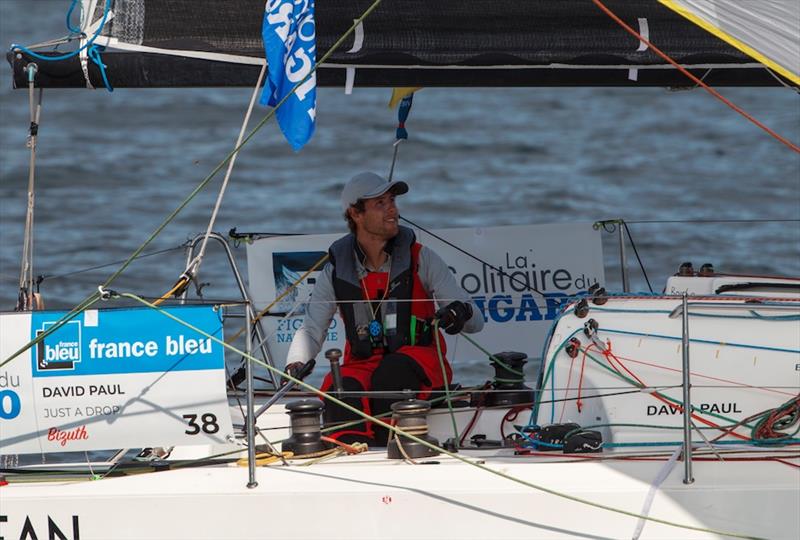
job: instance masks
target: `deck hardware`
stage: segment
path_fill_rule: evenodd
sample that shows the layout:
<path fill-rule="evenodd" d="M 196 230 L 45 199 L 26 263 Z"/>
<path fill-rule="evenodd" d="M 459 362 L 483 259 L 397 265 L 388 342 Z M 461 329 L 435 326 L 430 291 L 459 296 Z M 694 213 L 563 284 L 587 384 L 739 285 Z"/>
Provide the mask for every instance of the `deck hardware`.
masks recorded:
<path fill-rule="evenodd" d="M 710 263 L 704 263 L 701 267 L 698 273 L 698 277 L 711 277 L 715 275 L 715 271 L 714 266 Z"/>
<path fill-rule="evenodd" d="M 596 332 L 599 327 L 599 325 L 595 319 L 589 319 L 584 325 L 584 333 L 587 337 L 591 338 L 592 336 L 596 335 Z"/>
<path fill-rule="evenodd" d="M 589 313 L 589 307 L 587 299 L 583 297 L 577 304 L 574 309 L 574 313 L 576 317 L 581 318 L 585 318 Z"/>
<path fill-rule="evenodd" d="M 430 402 L 416 399 L 395 402 L 392 406 L 392 420 L 397 428 L 438 447 L 439 441 L 428 434 L 427 415 L 431 408 Z M 387 455 L 389 459 L 414 459 L 431 457 L 439 455 L 439 452 L 410 439 L 392 432 L 387 447 Z"/>
<path fill-rule="evenodd" d="M 523 369 L 527 359 L 527 354 L 519 352 L 502 352 L 492 355 L 491 365 L 495 368 L 495 376 L 492 386 L 496 392 L 490 393 L 486 398 L 486 403 L 489 407 L 514 405 L 534 402 L 534 390 L 524 384 L 524 376 Z"/>
<path fill-rule="evenodd" d="M 692 409 L 690 395 L 691 382 L 690 379 L 690 366 L 689 347 L 690 343 L 689 332 L 689 323 L 688 300 L 687 294 L 685 292 L 682 297 L 682 359 L 683 413 L 683 423 L 684 445 L 683 451 L 684 467 L 684 477 L 683 481 L 686 485 L 695 482 L 692 473 L 692 452 L 691 429 L 691 417 Z"/>
<path fill-rule="evenodd" d="M 291 402 L 285 406 L 290 416 L 291 429 L 291 437 L 282 443 L 282 450 L 293 452 L 295 456 L 302 456 L 316 453 L 329 449 L 321 439 L 321 415 L 325 405 L 317 399 L 306 399 Z"/>
<path fill-rule="evenodd" d="M 580 352 L 581 342 L 577 338 L 573 337 L 569 341 L 565 348 L 565 351 L 570 358 L 576 358 Z"/>
<path fill-rule="evenodd" d="M 254 391 L 252 362 L 248 360 L 245 362 L 246 396 L 246 408 L 247 412 L 246 423 L 247 452 L 248 460 L 248 480 L 247 487 L 252 489 L 257 486 L 255 467 L 256 463 L 256 458 L 255 437 L 257 416 L 254 413 Z M 245 350 L 249 358 L 252 353 L 251 312 L 249 302 L 245 309 L 246 319 Z"/>
<path fill-rule="evenodd" d="M 341 349 L 333 348 L 325 351 L 325 356 L 330 363 L 330 371 L 335 395 L 340 395 L 343 391 L 343 384 L 339 362 L 342 354 Z"/>
<path fill-rule="evenodd" d="M 594 283 L 588 290 L 592 303 L 596 305 L 602 305 L 606 304 L 608 300 L 606 288 L 600 286 L 599 283 Z"/>

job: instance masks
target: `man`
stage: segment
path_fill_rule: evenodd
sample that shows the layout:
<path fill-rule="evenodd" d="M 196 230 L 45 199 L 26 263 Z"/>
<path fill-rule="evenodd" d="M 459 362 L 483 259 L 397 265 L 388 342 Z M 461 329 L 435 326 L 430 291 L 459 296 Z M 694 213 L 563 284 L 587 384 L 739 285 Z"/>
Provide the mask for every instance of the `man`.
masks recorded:
<path fill-rule="evenodd" d="M 389 182 L 375 173 L 365 172 L 355 176 L 345 185 L 341 195 L 342 208 L 351 233 L 331 244 L 329 261 L 317 279 L 302 327 L 295 334 L 287 358 L 287 372 L 296 373 L 303 363 L 316 356 L 321 349 L 337 306 L 344 322 L 346 343 L 341 371 L 344 391 L 396 392 L 411 389 L 422 399 L 428 398 L 431 390 L 442 388 L 445 380 L 434 339 L 440 340 L 442 355 L 447 351 L 441 334 L 433 335 L 432 320 L 439 320 L 439 328 L 450 334 L 480 331 L 484 323 L 482 315 L 472 304 L 467 294 L 457 284 L 452 273 L 442 259 L 431 250 L 417 243 L 413 231 L 399 225 L 395 197 L 406 193 L 409 185 L 400 181 Z M 389 430 L 363 422 L 331 435 L 344 442 L 368 442 L 385 445 Z M 388 412 L 394 399 L 357 397 L 345 397 L 345 402 L 372 415 Z M 347 422 L 361 418 L 342 407 L 326 403 L 325 423 Z M 330 390 L 332 383 L 330 373 L 323 382 L 322 390 Z M 452 379 L 451 367 L 444 358 L 447 381 Z M 440 309 L 436 310 L 434 297 Z"/>

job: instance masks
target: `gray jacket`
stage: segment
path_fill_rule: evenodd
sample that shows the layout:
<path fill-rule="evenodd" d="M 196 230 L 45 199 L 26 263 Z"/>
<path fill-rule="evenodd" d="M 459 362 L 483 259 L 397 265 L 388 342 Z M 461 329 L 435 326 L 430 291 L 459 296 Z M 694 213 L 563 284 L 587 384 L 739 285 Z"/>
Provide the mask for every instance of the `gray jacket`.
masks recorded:
<path fill-rule="evenodd" d="M 295 333 L 285 363 L 304 362 L 317 356 L 322 348 L 329 327 L 337 308 L 332 279 L 333 266 L 328 262 L 317 278 L 306 312 L 303 324 Z M 418 275 L 423 286 L 440 308 L 456 300 L 472 303 L 468 295 L 457 283 L 452 273 L 443 260 L 434 251 L 422 245 L 419 255 Z M 484 324 L 483 316 L 473 303 L 472 316 L 463 328 L 463 332 L 472 333 L 480 331 Z M 355 253 L 353 256 L 359 278 L 363 278 L 368 272 Z M 377 271 L 389 273 L 391 266 L 391 255 Z"/>

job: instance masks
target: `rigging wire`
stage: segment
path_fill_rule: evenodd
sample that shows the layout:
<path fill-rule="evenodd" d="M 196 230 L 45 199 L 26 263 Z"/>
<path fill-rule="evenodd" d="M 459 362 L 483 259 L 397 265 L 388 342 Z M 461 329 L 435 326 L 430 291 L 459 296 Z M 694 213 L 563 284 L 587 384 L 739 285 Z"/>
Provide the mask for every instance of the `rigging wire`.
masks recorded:
<path fill-rule="evenodd" d="M 109 17 L 111 0 L 105 0 L 103 15 L 96 31 L 83 45 L 74 51 L 62 55 L 50 56 L 41 55 L 35 52 L 31 48 L 16 44 L 11 45 L 11 51 L 21 51 L 35 59 L 47 62 L 62 61 L 76 56 L 86 54 L 98 67 L 105 87 L 110 93 L 114 90 L 108 79 L 100 53 L 105 51 L 105 47 L 93 44 L 101 34 Z M 78 35 L 81 42 L 86 38 L 86 34 L 79 29 L 72 26 L 71 19 L 77 0 L 73 0 L 67 12 L 66 19 L 67 30 Z M 81 14 L 85 17 L 85 23 L 87 27 L 91 25 L 91 14 Z M 92 88 L 88 78 L 88 74 L 84 64 L 84 74 L 88 87 Z M 66 41 L 71 41 L 69 36 Z"/>
<path fill-rule="evenodd" d="M 599 0 L 592 0 L 592 2 L 625 30 L 647 46 L 656 54 L 676 68 L 698 85 L 748 120 L 763 130 L 777 140 L 795 152 L 800 153 L 800 147 L 783 137 L 723 96 L 718 92 L 686 69 L 640 34 L 628 25 Z"/>
<path fill-rule="evenodd" d="M 433 232 L 417 224 L 401 215 L 399 219 L 435 238 L 463 254 L 491 269 L 497 272 L 502 276 L 506 277 L 530 291 L 545 296 L 544 293 L 524 282 L 515 276 L 509 274 L 500 268 L 493 265 L 445 239 Z"/>
<path fill-rule="evenodd" d="M 26 215 L 19 285 L 19 299 L 16 307 L 16 311 L 27 311 L 42 307 L 40 301 L 40 297 L 34 291 L 34 268 L 33 264 L 34 252 L 34 238 L 33 229 L 34 225 L 36 152 L 42 107 L 43 88 L 39 89 L 37 101 L 34 86 L 36 73 L 38 68 L 35 64 L 30 64 L 25 68 L 28 72 L 29 101 L 30 123 L 28 142 L 30 152 Z"/>
<path fill-rule="evenodd" d="M 75 275 L 105 268 L 118 265 L 126 261 L 124 259 L 103 264 L 76 270 L 61 274 L 54 274 L 52 275 L 44 274 L 37 276 L 37 281 L 40 283 L 49 280 L 59 279 Z M 140 259 L 184 249 L 188 243 L 184 243 L 184 244 L 177 246 L 160 250 L 144 253 L 136 257 L 136 259 Z"/>
<path fill-rule="evenodd" d="M 647 274 L 646 270 L 642 261 L 635 243 L 627 223 L 623 220 L 621 220 L 622 225 L 623 225 L 641 270 L 650 292 L 653 293 L 654 291 Z"/>
<path fill-rule="evenodd" d="M 311 385 L 282 372 L 251 355 L 196 327 L 174 315 L 133 294 L 127 293 L 121 293 L 116 296 L 132 299 L 139 302 L 157 311 L 167 317 L 215 342 L 225 348 L 245 357 L 250 361 L 256 363 L 278 375 L 282 375 L 292 382 L 312 392 L 321 398 L 326 399 L 356 414 L 366 420 L 376 423 L 393 432 L 395 436 L 405 437 L 428 448 L 432 449 L 464 463 L 505 479 L 545 493 L 588 506 L 627 516 L 641 519 L 674 527 L 739 538 L 753 538 L 750 536 L 731 532 L 715 530 L 671 521 L 650 516 L 646 516 L 572 495 L 512 476 L 504 472 L 487 466 L 482 463 L 442 448 L 370 415 L 344 402 L 325 392 L 319 390 Z"/>
<path fill-rule="evenodd" d="M 0 364 L 0 368 L 14 359 L 58 330 L 89 306 L 95 303 L 108 293 L 107 289 L 128 267 L 142 252 L 183 210 L 211 181 L 233 156 L 251 140 L 276 113 L 279 108 L 304 84 L 315 74 L 321 64 L 325 62 L 345 41 L 366 18 L 381 4 L 382 0 L 375 0 L 360 16 L 355 19 L 349 28 L 312 67 L 306 75 L 292 87 L 291 91 L 272 108 L 259 122 L 242 141 L 239 145 L 230 152 L 189 194 L 162 222 L 151 234 L 131 255 L 103 284 L 98 287 L 98 291 L 88 296 L 63 317 L 22 348 L 15 352 Z"/>
<path fill-rule="evenodd" d="M 800 219 L 681 219 L 679 220 L 624 220 L 628 223 L 635 224 L 667 224 L 671 223 L 686 224 L 711 224 L 734 223 L 800 223 Z"/>
<path fill-rule="evenodd" d="M 239 154 L 237 150 L 229 160 L 227 169 L 221 186 L 208 224 L 207 229 L 202 241 L 199 252 L 192 261 L 188 264 L 179 282 L 185 280 L 181 287 L 189 282 L 192 276 L 199 274 L 199 269 L 206 251 L 208 241 L 210 237 L 228 184 L 237 158 Z M 247 129 L 254 106 L 266 72 L 267 67 L 266 62 L 262 67 L 258 77 L 235 144 L 235 148 L 239 148 Z"/>

